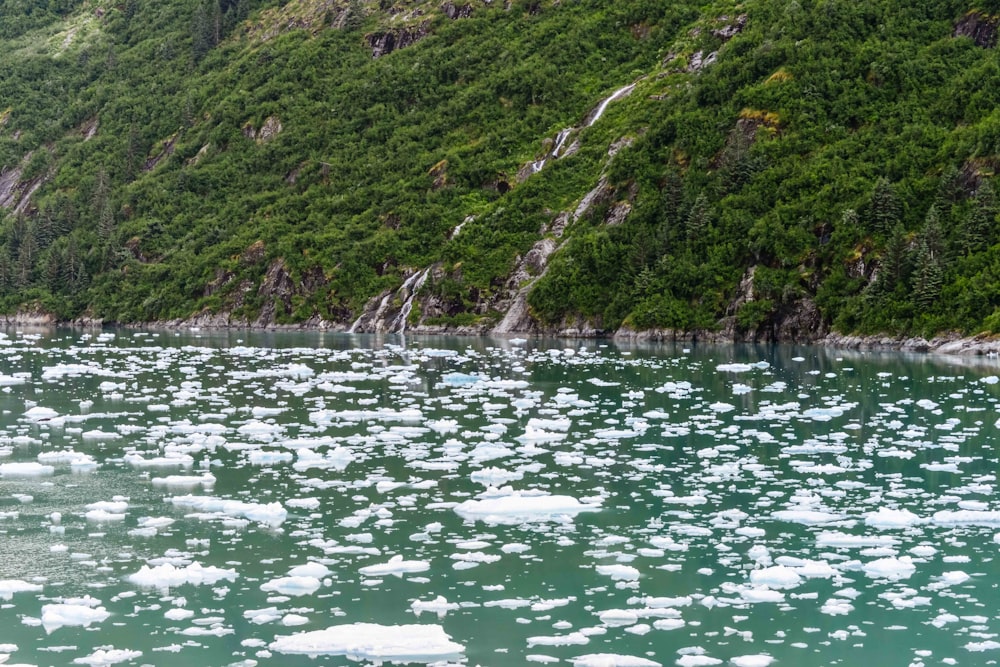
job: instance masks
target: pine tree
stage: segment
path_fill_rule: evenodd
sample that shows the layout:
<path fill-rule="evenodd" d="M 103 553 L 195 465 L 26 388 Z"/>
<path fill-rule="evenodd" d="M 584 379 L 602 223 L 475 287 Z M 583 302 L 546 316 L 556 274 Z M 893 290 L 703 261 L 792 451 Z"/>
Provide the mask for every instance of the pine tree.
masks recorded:
<path fill-rule="evenodd" d="M 870 225 L 873 232 L 887 236 L 901 220 L 901 206 L 893 187 L 886 178 L 880 178 L 877 182 L 872 194 L 870 204 Z"/>
<path fill-rule="evenodd" d="M 989 181 L 983 180 L 980 185 L 973 200 L 972 205 L 960 228 L 960 247 L 966 253 L 973 253 L 985 249 L 992 239 L 995 220 L 997 214 L 995 193 Z"/>
<path fill-rule="evenodd" d="M 897 224 L 893 229 L 883 254 L 880 260 L 877 277 L 871 288 L 870 292 L 873 296 L 882 297 L 895 291 L 896 287 L 904 282 L 906 271 L 907 240 L 901 224 Z"/>
<path fill-rule="evenodd" d="M 923 309 L 929 308 L 940 295 L 943 279 L 943 271 L 941 262 L 939 257 L 935 257 L 926 239 L 922 239 L 918 246 L 915 259 L 916 270 L 913 291 L 914 304 Z"/>
<path fill-rule="evenodd" d="M 711 210 L 709 206 L 707 196 L 703 193 L 699 193 L 689 213 L 685 222 L 685 230 L 688 242 L 691 242 L 699 239 L 704 232 L 708 224 L 711 214 Z"/>

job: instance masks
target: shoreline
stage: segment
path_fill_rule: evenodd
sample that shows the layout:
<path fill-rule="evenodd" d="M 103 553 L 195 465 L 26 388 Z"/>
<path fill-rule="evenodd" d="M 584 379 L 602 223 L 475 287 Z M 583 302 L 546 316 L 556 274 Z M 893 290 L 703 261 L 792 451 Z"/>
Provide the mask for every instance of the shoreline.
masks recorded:
<path fill-rule="evenodd" d="M 567 328 L 552 332 L 534 331 L 496 333 L 476 327 L 439 327 L 417 326 L 403 334 L 386 332 L 353 332 L 359 334 L 406 335 L 445 335 L 506 338 L 523 337 L 547 337 L 571 340 L 588 339 L 643 343 L 689 343 L 732 344 L 751 343 L 766 344 L 815 345 L 828 348 L 863 351 L 892 351 L 948 355 L 1000 357 L 1000 335 L 984 334 L 965 336 L 956 333 L 939 335 L 931 338 L 882 335 L 857 335 L 834 333 L 796 340 L 743 339 L 722 331 L 684 331 L 665 329 L 638 330 L 620 329 L 611 333 L 594 329 Z M 154 329 L 170 330 L 195 329 L 215 331 L 306 332 L 352 333 L 346 325 L 314 319 L 294 324 L 235 323 L 214 318 L 199 318 L 133 323 L 106 322 L 91 318 L 60 320 L 47 313 L 22 313 L 0 316 L 0 324 L 7 327 L 53 328 L 58 327 L 93 328 Z"/>

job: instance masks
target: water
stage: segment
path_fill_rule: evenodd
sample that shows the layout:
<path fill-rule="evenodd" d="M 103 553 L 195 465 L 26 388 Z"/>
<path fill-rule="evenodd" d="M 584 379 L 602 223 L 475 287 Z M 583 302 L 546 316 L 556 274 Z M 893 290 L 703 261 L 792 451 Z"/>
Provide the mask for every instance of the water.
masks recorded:
<path fill-rule="evenodd" d="M 609 343 L 277 334 L 120 332 L 92 337 L 73 330 L 24 335 L 11 331 L 0 342 L 0 545 L 0 652 L 18 664 L 336 665 L 366 663 L 649 665 L 891 665 L 992 664 L 1000 653 L 997 474 L 998 371 L 995 361 L 848 353 L 810 348 L 724 347 L 620 347 Z"/>

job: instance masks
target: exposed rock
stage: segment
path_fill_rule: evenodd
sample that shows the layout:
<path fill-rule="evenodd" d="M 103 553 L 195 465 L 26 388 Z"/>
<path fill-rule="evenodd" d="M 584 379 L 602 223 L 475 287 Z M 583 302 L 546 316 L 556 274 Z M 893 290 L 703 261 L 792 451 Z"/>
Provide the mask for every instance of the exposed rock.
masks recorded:
<path fill-rule="evenodd" d="M 260 20 L 248 26 L 248 34 L 253 38 L 263 42 L 282 34 L 296 30 L 306 30 L 315 34 L 327 27 L 342 29 L 352 20 L 352 13 L 358 8 L 339 0 L 292 0 L 281 7 L 262 12 Z M 353 16 L 357 20 L 361 20 L 364 16 Z"/>
<path fill-rule="evenodd" d="M 283 259 L 277 259 L 270 265 L 257 292 L 263 303 L 260 313 L 254 324 L 258 326 L 267 326 L 274 323 L 281 316 L 291 315 L 292 309 L 292 298 L 296 291 L 296 286 L 289 273 Z"/>
<path fill-rule="evenodd" d="M 88 141 L 96 135 L 99 128 L 99 117 L 95 117 L 85 122 L 80 128 L 79 130 L 84 142 Z"/>
<path fill-rule="evenodd" d="M 471 4 L 457 5 L 449 0 L 442 5 L 441 9 L 449 19 L 456 20 L 471 17 L 473 9 Z"/>
<path fill-rule="evenodd" d="M 30 199 L 34 192 L 48 179 L 48 174 L 42 174 L 26 181 L 21 180 L 23 173 L 33 154 L 28 152 L 17 167 L 3 169 L 0 173 L 0 206 L 16 214 L 25 213 L 30 203 Z"/>
<path fill-rule="evenodd" d="M 429 34 L 430 21 L 425 21 L 417 25 L 391 29 L 383 32 L 370 33 L 364 37 L 372 52 L 372 57 L 377 58 L 387 55 L 396 50 L 412 45 Z"/>
<path fill-rule="evenodd" d="M 754 277 L 757 266 L 750 266 L 745 272 L 738 286 L 736 295 L 729 304 L 725 312 L 729 316 L 735 315 L 744 304 L 754 301 Z"/>
<path fill-rule="evenodd" d="M 997 43 L 999 17 L 990 15 L 977 11 L 971 11 L 964 16 L 956 23 L 953 33 L 953 37 L 968 37 L 978 46 L 984 48 L 994 48 Z"/>
<path fill-rule="evenodd" d="M 269 141 L 282 132 L 283 128 L 280 119 L 276 116 L 269 116 L 264 122 L 258 131 L 251 123 L 247 122 L 242 128 L 242 132 L 245 137 L 255 140 L 258 143 L 264 143 Z"/>
<path fill-rule="evenodd" d="M 445 187 L 448 182 L 448 160 L 444 159 L 435 164 L 428 172 L 428 175 L 433 178 L 432 189 L 435 190 L 439 190 Z"/>
<path fill-rule="evenodd" d="M 706 55 L 701 49 L 690 56 L 686 69 L 687 72 L 692 73 L 697 72 L 712 64 L 717 60 L 718 52 L 714 51 Z"/>
<path fill-rule="evenodd" d="M 204 144 L 199 150 L 196 155 L 191 158 L 186 162 L 186 166 L 196 166 L 208 153 L 212 144 Z"/>
<path fill-rule="evenodd" d="M 727 41 L 743 31 L 748 22 L 748 14 L 742 14 L 731 19 L 725 15 L 718 17 L 717 22 L 724 24 L 719 27 L 712 30 L 711 33 L 718 38 Z"/>
<path fill-rule="evenodd" d="M 503 319 L 489 331 L 494 334 L 506 334 L 518 332 L 533 333 L 541 333 L 541 328 L 538 322 L 531 316 L 527 301 L 528 294 L 536 282 L 547 273 L 549 257 L 562 246 L 558 242 L 570 220 L 570 213 L 562 213 L 553 220 L 543 232 L 550 235 L 537 241 L 523 257 L 518 259 L 515 269 L 504 284 L 499 296 L 489 305 L 493 310 L 504 313 Z"/>
<path fill-rule="evenodd" d="M 219 292 L 229 284 L 235 276 L 232 272 L 218 268 L 213 279 L 206 285 L 203 291 L 203 295 L 207 297 Z"/>
<path fill-rule="evenodd" d="M 611 206 L 605 216 L 605 223 L 609 226 L 615 226 L 621 224 L 631 212 L 632 206 L 630 202 L 626 201 L 617 202 Z"/>
<path fill-rule="evenodd" d="M 410 314 L 420 292 L 434 267 L 432 266 L 420 271 L 413 271 L 397 290 L 388 290 L 368 301 L 359 317 L 349 326 L 348 333 L 377 332 L 404 333 L 407 326 Z"/>
<path fill-rule="evenodd" d="M 782 309 L 781 314 L 774 324 L 769 337 L 769 341 L 784 342 L 811 342 L 823 337 L 827 332 L 827 328 L 819 308 L 813 300 L 807 298 L 799 301 L 786 308 Z"/>
<path fill-rule="evenodd" d="M 240 265 L 249 266 L 258 263 L 264 258 L 266 250 L 265 243 L 261 240 L 257 240 L 245 249 L 241 254 L 239 258 Z"/>
<path fill-rule="evenodd" d="M 263 143 L 269 141 L 282 132 L 283 128 L 280 119 L 276 116 L 269 116 L 265 121 L 257 135 L 256 139 L 258 143 Z"/>
<path fill-rule="evenodd" d="M 154 155 L 147 158 L 143 166 L 143 171 L 148 172 L 157 166 L 164 158 L 168 157 L 174 153 L 177 136 L 176 133 L 164 141 L 161 150 Z"/>
<path fill-rule="evenodd" d="M 592 190 L 585 195 L 573 213 L 573 219 L 578 220 L 595 205 L 602 203 L 612 196 L 614 191 L 612 187 L 610 187 L 606 176 L 602 174 L 597 184 Z"/>

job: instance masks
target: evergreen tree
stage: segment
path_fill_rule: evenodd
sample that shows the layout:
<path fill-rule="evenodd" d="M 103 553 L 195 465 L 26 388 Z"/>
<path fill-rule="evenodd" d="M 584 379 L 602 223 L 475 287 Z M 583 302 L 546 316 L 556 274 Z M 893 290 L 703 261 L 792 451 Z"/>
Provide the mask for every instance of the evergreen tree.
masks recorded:
<path fill-rule="evenodd" d="M 926 238 L 921 240 L 916 251 L 915 262 L 915 276 L 913 290 L 913 298 L 915 305 L 923 309 L 929 308 L 940 295 L 943 279 L 943 271 L 941 259 L 935 256 Z"/>
<path fill-rule="evenodd" d="M 901 220 L 901 206 L 893 187 L 886 178 L 880 178 L 876 184 L 871 197 L 870 206 L 870 225 L 873 232 L 887 236 Z"/>
<path fill-rule="evenodd" d="M 877 276 L 869 291 L 872 296 L 881 298 L 894 292 L 897 286 L 904 282 L 906 271 L 907 241 L 901 224 L 896 224 L 893 229 L 883 254 L 880 260 Z"/>
<path fill-rule="evenodd" d="M 707 197 L 702 191 L 697 197 L 689 212 L 685 224 L 685 231 L 688 242 L 692 242 L 700 239 L 704 232 L 708 224 L 711 215 L 711 211 Z"/>
<path fill-rule="evenodd" d="M 994 191 L 989 181 L 983 180 L 980 185 L 973 200 L 972 205 L 960 228 L 960 247 L 966 253 L 973 253 L 983 250 L 992 241 L 994 224 L 996 219 L 996 201 Z"/>

